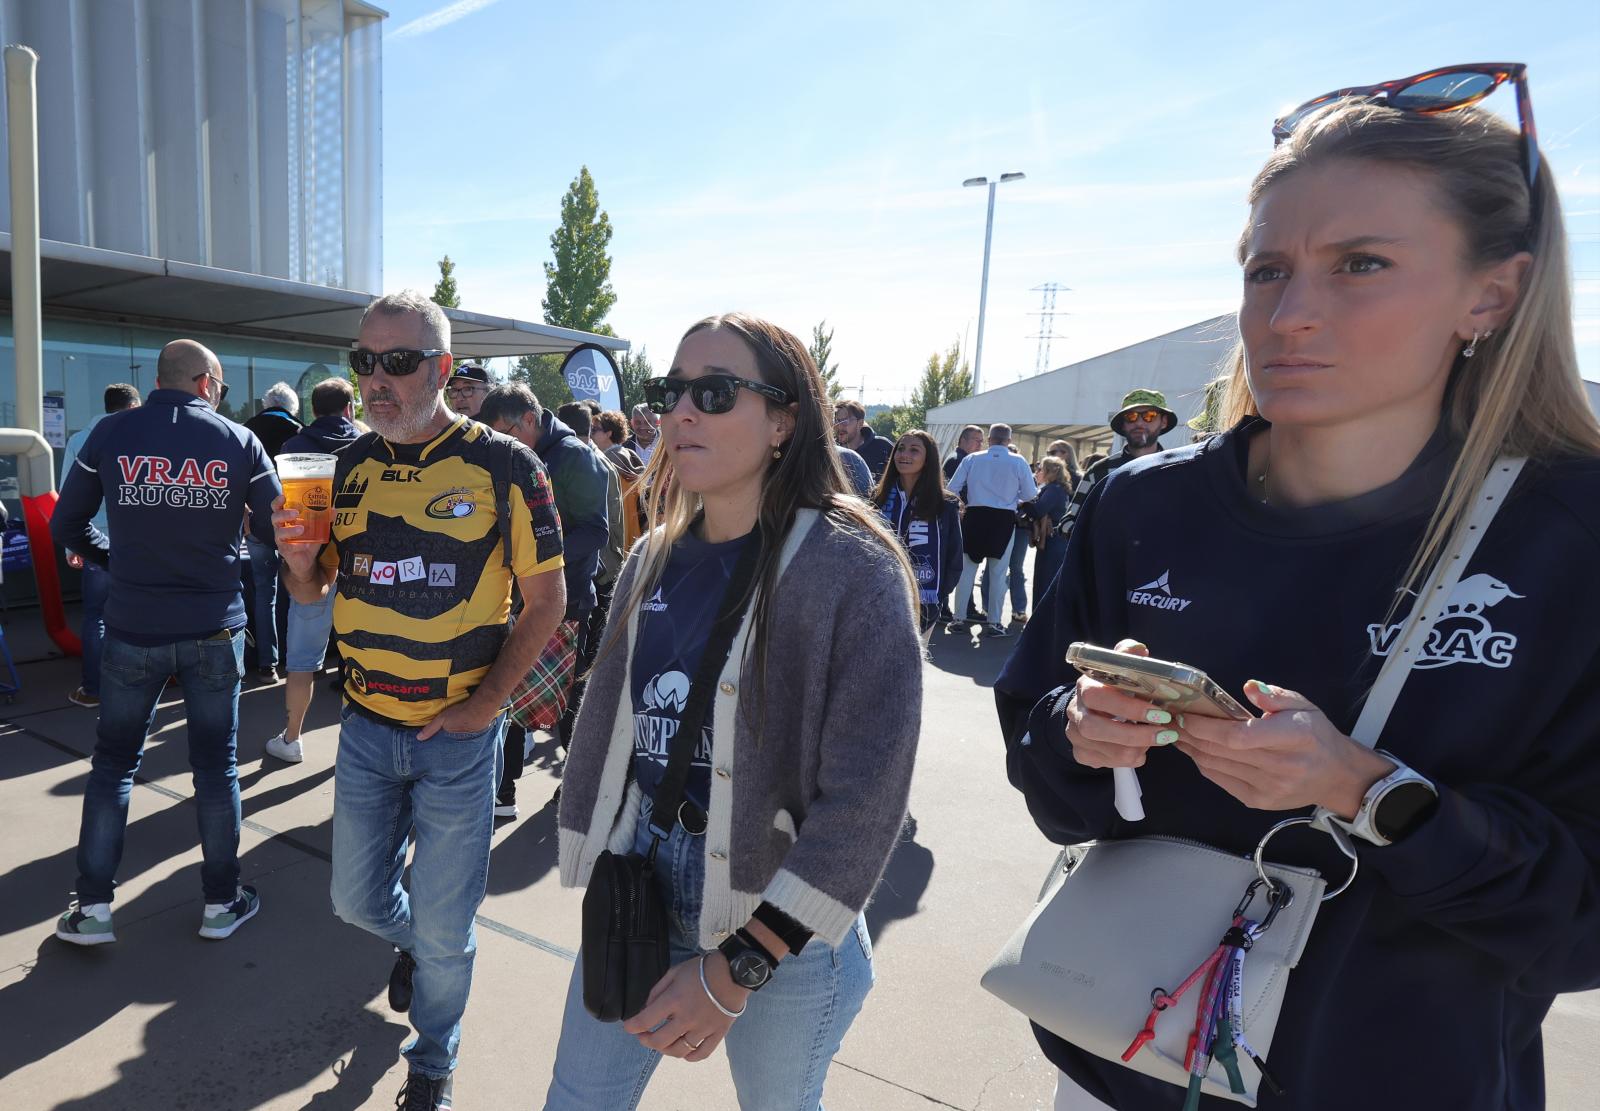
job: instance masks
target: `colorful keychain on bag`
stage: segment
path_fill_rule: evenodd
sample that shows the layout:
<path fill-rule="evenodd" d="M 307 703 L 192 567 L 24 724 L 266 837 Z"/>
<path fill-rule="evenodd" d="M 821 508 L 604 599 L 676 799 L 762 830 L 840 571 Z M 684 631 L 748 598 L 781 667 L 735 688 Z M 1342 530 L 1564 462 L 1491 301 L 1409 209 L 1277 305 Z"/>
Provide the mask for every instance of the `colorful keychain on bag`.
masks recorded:
<path fill-rule="evenodd" d="M 1182 1111 L 1196 1111 L 1203 1082 L 1214 1059 L 1224 1067 L 1232 1093 L 1243 1094 L 1247 1091 L 1239 1066 L 1237 1053 L 1244 1052 L 1260 1071 L 1263 1084 L 1276 1096 L 1285 1093 L 1267 1069 L 1264 1059 L 1247 1044 L 1243 1026 L 1243 966 L 1246 955 L 1255 942 L 1271 926 L 1279 911 L 1293 899 L 1288 887 L 1271 886 L 1267 915 L 1258 923 L 1243 916 L 1263 883 L 1259 878 L 1251 882 L 1232 916 L 1232 923 L 1213 952 L 1172 993 L 1157 987 L 1151 994 L 1152 1007 L 1147 1020 L 1121 1058 L 1128 1063 L 1155 1035 L 1155 1025 L 1162 1012 L 1173 1007 L 1194 984 L 1205 981 L 1196 1003 L 1195 1022 L 1187 1044 L 1184 1066 L 1190 1077 Z"/>

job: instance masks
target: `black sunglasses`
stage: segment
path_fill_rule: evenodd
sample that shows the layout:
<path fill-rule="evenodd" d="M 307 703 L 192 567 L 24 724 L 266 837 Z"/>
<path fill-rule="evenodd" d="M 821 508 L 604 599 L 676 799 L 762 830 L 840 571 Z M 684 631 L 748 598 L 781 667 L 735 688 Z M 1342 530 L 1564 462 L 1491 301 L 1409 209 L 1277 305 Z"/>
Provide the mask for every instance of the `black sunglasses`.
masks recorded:
<path fill-rule="evenodd" d="M 671 412 L 685 395 L 689 395 L 698 411 L 708 415 L 724 414 L 735 407 L 740 389 L 746 389 L 784 405 L 793 399 L 781 388 L 729 374 L 708 374 L 694 379 L 662 377 L 647 380 L 643 386 L 645 400 L 652 413 L 663 414 Z"/>
<path fill-rule="evenodd" d="M 348 358 L 350 368 L 359 376 L 370 376 L 380 364 L 387 375 L 398 377 L 408 376 L 416 372 L 424 360 L 450 354 L 446 351 L 435 349 L 398 349 L 381 353 L 358 348 L 350 351 Z"/>
<path fill-rule="evenodd" d="M 223 380 L 208 372 L 194 376 L 192 381 L 197 382 L 205 378 L 210 378 L 216 383 L 219 390 L 217 405 L 220 406 L 226 399 L 228 392 L 228 386 Z"/>
<path fill-rule="evenodd" d="M 1344 88 L 1312 99 L 1276 120 L 1273 125 L 1275 145 L 1287 139 L 1304 119 L 1318 109 L 1335 100 L 1351 97 L 1373 100 L 1398 110 L 1429 114 L 1455 110 L 1478 102 L 1508 81 L 1512 82 L 1516 93 L 1525 176 L 1531 192 L 1537 180 L 1540 163 L 1536 131 L 1526 77 L 1526 65 L 1519 63 L 1487 63 L 1452 66 L 1380 84 Z"/>

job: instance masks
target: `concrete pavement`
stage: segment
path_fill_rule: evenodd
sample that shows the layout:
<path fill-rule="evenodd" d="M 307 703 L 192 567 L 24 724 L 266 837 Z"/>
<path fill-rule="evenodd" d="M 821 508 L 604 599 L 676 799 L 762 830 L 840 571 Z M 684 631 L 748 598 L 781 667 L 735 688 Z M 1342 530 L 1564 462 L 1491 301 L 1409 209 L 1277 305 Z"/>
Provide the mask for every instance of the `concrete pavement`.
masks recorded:
<path fill-rule="evenodd" d="M 281 727 L 283 687 L 246 688 L 241 709 L 240 770 L 246 825 L 240 848 L 244 874 L 263 896 L 262 913 L 227 942 L 204 942 L 196 936 L 202 900 L 180 704 L 164 703 L 134 792 L 116 910 L 117 943 L 94 950 L 72 949 L 51 937 L 52 921 L 69 899 L 81 796 L 95 715 L 63 701 L 77 678 L 76 662 L 48 658 L 26 612 L 7 622 L 25 687 L 0 732 L 0 1031 L 0 1106 L 9 1111 L 144 1111 L 148 1109 L 348 1109 L 390 1107 L 405 1073 L 395 1053 L 410 1031 L 383 1001 L 390 956 L 383 944 L 333 918 L 327 899 L 335 697 L 319 687 L 303 764 L 290 767 L 262 757 L 262 743 Z M 878 982 L 829 1074 L 830 1111 L 1048 1108 L 1053 1077 L 1021 1019 L 976 986 L 983 967 L 1030 906 L 1053 851 L 1037 834 L 1004 775 L 988 686 L 1012 640 L 969 646 L 962 637 L 938 635 L 928 671 L 924 734 L 907 831 L 871 909 Z M 519 788 L 523 817 L 498 828 L 456 1090 L 460 1111 L 541 1107 L 579 931 L 579 895 L 557 884 L 549 744 L 544 743 Z M 1600 992 L 1561 999 L 1546 1026 L 1552 1108 L 1594 1107 L 1597 1090 L 1585 1067 L 1600 1040 Z M 643 1102 L 647 1110 L 735 1108 L 724 1057 L 700 1064 L 665 1061 Z"/>

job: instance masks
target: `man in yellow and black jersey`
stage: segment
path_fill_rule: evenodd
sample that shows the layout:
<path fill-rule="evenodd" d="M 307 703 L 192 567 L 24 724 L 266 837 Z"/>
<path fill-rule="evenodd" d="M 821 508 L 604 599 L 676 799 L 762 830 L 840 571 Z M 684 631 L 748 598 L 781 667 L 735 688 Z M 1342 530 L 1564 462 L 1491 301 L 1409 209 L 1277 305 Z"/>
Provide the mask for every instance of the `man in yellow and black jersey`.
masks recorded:
<path fill-rule="evenodd" d="M 562 568 L 562 539 L 549 480 L 542 463 L 528 449 L 513 450 L 485 426 L 459 415 L 426 444 L 395 444 L 376 436 L 345 450 L 335 480 L 333 538 L 321 553 L 321 567 L 338 572 L 334 628 L 346 660 L 345 694 L 358 711 L 387 722 L 409 726 L 426 726 L 443 706 L 466 700 L 495 662 L 507 633 L 512 580 Z M 495 477 L 508 492 L 510 565 L 495 489 Z"/>
<path fill-rule="evenodd" d="M 331 891 L 336 914 L 393 944 L 398 954 L 389 982 L 390 1007 L 409 1014 L 417 1035 L 402 1050 L 410 1069 L 399 1103 L 431 1110 L 447 1106 L 475 953 L 474 916 L 485 891 L 507 698 L 557 626 L 566 605 L 560 525 L 545 469 L 529 449 L 445 408 L 441 392 L 452 366 L 449 320 L 425 294 L 409 292 L 381 297 L 368 306 L 352 358 L 371 435 L 339 452 L 331 542 L 322 549 L 292 542 L 303 532 L 296 513 L 276 504 L 274 517 L 289 590 L 302 605 L 318 603 L 334 588 L 334 627 L 346 665 L 345 700 L 336 759 Z M 525 606 L 513 629 L 507 631 L 513 586 Z M 413 843 L 410 890 L 402 883 L 408 847 Z"/>

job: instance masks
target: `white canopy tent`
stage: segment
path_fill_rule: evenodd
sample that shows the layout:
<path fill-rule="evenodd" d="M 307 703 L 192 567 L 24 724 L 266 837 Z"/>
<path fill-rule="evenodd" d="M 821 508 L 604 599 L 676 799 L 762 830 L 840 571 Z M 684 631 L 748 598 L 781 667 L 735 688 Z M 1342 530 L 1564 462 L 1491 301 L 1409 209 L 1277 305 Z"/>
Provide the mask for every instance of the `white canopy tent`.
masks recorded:
<path fill-rule="evenodd" d="M 1038 457 L 1052 439 L 1071 441 L 1080 458 L 1091 452 L 1108 450 L 1114 438 L 1107 422 L 1129 390 L 1142 387 L 1161 391 L 1181 423 L 1161 440 L 1167 448 L 1190 442 L 1193 435 L 1184 423 L 1202 410 L 1205 384 L 1214 377 L 1237 334 L 1232 314 L 1218 317 L 928 411 L 928 430 L 945 454 L 953 449 L 961 428 L 968 425 L 1010 424 L 1018 450 L 1031 459 Z"/>

